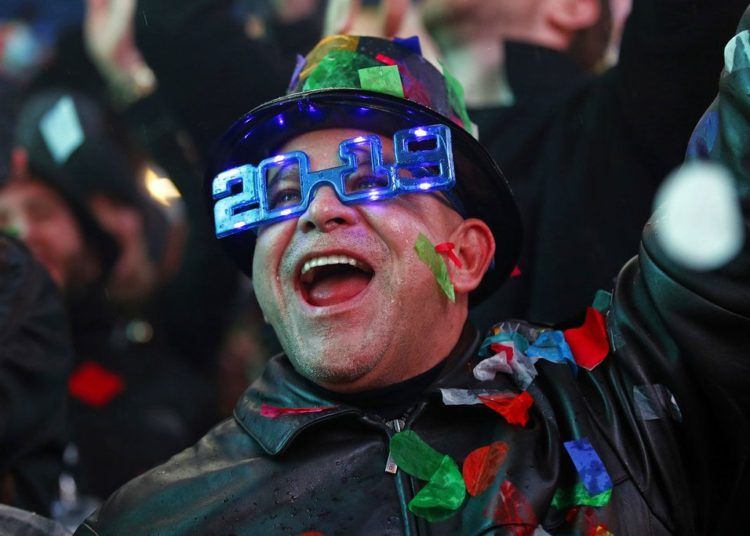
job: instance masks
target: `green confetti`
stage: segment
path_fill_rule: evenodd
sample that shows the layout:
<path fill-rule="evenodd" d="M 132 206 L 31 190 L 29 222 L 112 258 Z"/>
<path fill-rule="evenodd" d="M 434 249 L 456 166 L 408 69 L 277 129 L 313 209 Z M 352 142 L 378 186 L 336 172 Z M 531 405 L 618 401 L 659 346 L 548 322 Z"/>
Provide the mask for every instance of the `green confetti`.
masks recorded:
<path fill-rule="evenodd" d="M 590 506 L 599 507 L 606 506 L 609 502 L 611 497 L 612 489 L 609 489 L 603 492 L 593 496 L 588 493 L 582 483 L 578 482 L 574 487 L 565 490 L 561 489 L 557 489 L 552 499 L 551 506 L 559 510 L 564 510 L 576 505 L 583 506 Z"/>
<path fill-rule="evenodd" d="M 304 91 L 319 89 L 336 88 L 360 88 L 358 70 L 380 65 L 378 61 L 353 51 L 342 49 L 337 49 L 329 52 L 310 73 L 303 86 Z"/>
<path fill-rule="evenodd" d="M 422 480 L 430 480 L 432 476 L 436 473 L 441 466 L 443 455 L 435 450 L 426 443 L 413 431 L 408 430 L 395 434 L 390 441 L 390 452 L 391 456 L 398 466 L 405 472 Z"/>
<path fill-rule="evenodd" d="M 422 517 L 431 522 L 444 520 L 453 515 L 462 505 L 466 496 L 466 490 L 464 480 L 458 467 L 451 457 L 444 455 L 438 468 L 427 483 L 408 504 L 409 510 L 416 515 Z"/>
<path fill-rule="evenodd" d="M 610 308 L 612 297 L 612 293 L 599 289 L 596 293 L 592 305 L 592 307 L 598 311 L 603 314 Z"/>
<path fill-rule="evenodd" d="M 472 131 L 472 123 L 465 104 L 463 87 L 459 81 L 449 72 L 444 64 L 440 62 L 443 73 L 450 106 L 462 121 L 464 129 L 470 132 Z"/>
<path fill-rule="evenodd" d="M 383 66 L 364 68 L 358 70 L 360 85 L 362 89 L 374 91 L 399 97 L 404 97 L 404 93 L 401 79 L 397 65 L 391 65 L 387 66 Z"/>
<path fill-rule="evenodd" d="M 415 244 L 415 250 L 420 260 L 426 264 L 433 273 L 440 287 L 451 302 L 455 302 L 455 291 L 451 281 L 447 266 L 442 256 L 434 250 L 434 246 L 427 237 L 420 233 Z"/>

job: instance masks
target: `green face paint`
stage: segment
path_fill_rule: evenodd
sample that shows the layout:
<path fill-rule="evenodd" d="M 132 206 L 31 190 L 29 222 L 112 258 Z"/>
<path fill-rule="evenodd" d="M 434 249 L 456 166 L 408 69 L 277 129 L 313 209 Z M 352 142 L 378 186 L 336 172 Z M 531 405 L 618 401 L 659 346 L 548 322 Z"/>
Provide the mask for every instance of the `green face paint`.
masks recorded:
<path fill-rule="evenodd" d="M 414 246 L 419 259 L 427 265 L 433 273 L 438 284 L 442 290 L 451 302 L 455 302 L 455 292 L 446 263 L 442 256 L 436 252 L 434 246 L 425 235 L 420 233 Z"/>

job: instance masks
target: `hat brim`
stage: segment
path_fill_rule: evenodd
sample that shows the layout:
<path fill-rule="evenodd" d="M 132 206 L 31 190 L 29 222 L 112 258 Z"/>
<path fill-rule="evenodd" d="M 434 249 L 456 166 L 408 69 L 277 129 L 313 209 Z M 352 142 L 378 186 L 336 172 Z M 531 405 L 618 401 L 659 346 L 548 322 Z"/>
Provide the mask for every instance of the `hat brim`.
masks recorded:
<path fill-rule="evenodd" d="M 288 95 L 266 103 L 252 110 L 233 125 L 221 139 L 209 164 L 206 183 L 207 195 L 210 200 L 211 180 L 219 173 L 232 167 L 248 164 L 256 165 L 289 140 L 307 132 L 328 128 L 353 128 L 388 135 L 399 129 L 442 123 L 450 128 L 457 181 L 455 191 L 464 205 L 466 216 L 483 220 L 492 230 L 497 245 L 493 264 L 480 285 L 470 296 L 471 305 L 479 303 L 505 281 L 517 263 L 522 241 L 522 227 L 520 214 L 507 181 L 498 166 L 480 143 L 460 126 L 444 116 L 424 106 L 405 99 L 371 91 L 339 88 L 318 90 Z M 245 273 L 251 277 L 255 237 L 253 232 L 249 231 L 220 239 L 220 243 Z"/>

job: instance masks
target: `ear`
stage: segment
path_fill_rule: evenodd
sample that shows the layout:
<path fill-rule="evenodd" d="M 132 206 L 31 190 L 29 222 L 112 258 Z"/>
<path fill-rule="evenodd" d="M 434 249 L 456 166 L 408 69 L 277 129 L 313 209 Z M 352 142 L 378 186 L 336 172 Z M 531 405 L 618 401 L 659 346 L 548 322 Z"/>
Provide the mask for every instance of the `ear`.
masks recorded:
<path fill-rule="evenodd" d="M 495 241 L 492 233 L 486 223 L 479 219 L 472 218 L 462 221 L 453 233 L 450 240 L 454 245 L 454 251 L 463 265 L 459 267 L 449 260 L 446 260 L 451 277 L 452 282 L 457 293 L 463 293 L 467 294 L 478 287 L 490 265 L 495 253 Z"/>
<path fill-rule="evenodd" d="M 601 7 L 600 2 L 605 0 L 550 0 L 547 4 L 547 19 L 552 25 L 565 32 L 571 34 L 590 27 L 596 23 L 601 13 Z"/>
<path fill-rule="evenodd" d="M 349 33 L 359 13 L 361 4 L 361 0 L 329 0 L 325 13 L 323 29 L 323 36 L 345 34 Z"/>

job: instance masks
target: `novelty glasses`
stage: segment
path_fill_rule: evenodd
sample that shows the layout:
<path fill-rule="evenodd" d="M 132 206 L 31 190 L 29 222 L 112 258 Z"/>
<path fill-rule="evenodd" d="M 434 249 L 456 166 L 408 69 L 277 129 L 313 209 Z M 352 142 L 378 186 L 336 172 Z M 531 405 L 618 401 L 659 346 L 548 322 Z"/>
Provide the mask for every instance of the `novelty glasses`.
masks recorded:
<path fill-rule="evenodd" d="M 439 124 L 396 131 L 393 137 L 394 163 L 384 162 L 380 137 L 373 135 L 362 136 L 342 141 L 339 146 L 340 166 L 316 171 L 309 170 L 309 156 L 299 150 L 266 158 L 256 166 L 248 164 L 232 168 L 217 175 L 212 181 L 216 235 L 220 238 L 301 215 L 308 207 L 318 187 L 325 184 L 333 188 L 341 202 L 348 204 L 379 201 L 407 193 L 427 192 L 451 189 L 455 184 L 455 175 L 451 144 L 451 132 L 447 126 Z M 455 197 L 446 192 L 453 202 Z"/>

